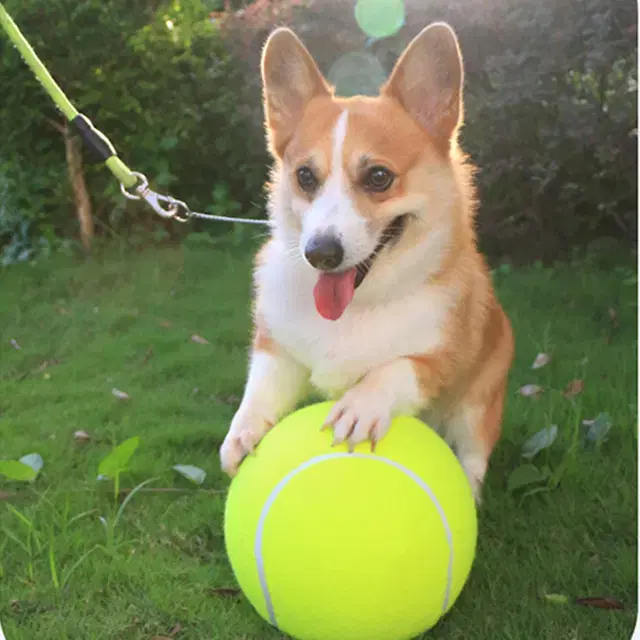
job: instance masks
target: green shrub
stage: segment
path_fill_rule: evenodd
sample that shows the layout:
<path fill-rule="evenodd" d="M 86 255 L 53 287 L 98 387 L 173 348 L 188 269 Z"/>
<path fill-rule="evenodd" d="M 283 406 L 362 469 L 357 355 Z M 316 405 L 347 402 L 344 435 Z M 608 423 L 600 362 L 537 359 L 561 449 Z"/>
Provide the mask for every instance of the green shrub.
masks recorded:
<path fill-rule="evenodd" d="M 637 6 L 627 0 L 459 0 L 405 0 L 406 25 L 393 37 L 373 42 L 357 27 L 353 13 L 356 0 L 326 0 L 308 3 L 290 0 L 271 0 L 251 3 L 252 12 L 244 12 L 235 19 L 236 51 L 256 67 L 265 35 L 284 20 L 297 31 L 327 75 L 343 55 L 355 51 L 375 56 L 387 74 L 412 37 L 432 21 L 447 20 L 459 34 L 465 62 L 465 124 L 461 135 L 464 148 L 479 167 L 477 178 L 480 194 L 479 230 L 482 248 L 495 260 L 509 259 L 518 263 L 571 257 L 574 247 L 588 247 L 595 239 L 606 236 L 620 240 L 628 257 L 637 240 L 637 120 Z M 297 11 L 285 11 L 294 4 Z"/>
<path fill-rule="evenodd" d="M 478 175 L 482 206 L 479 221 L 483 248 L 492 255 L 508 255 L 519 261 L 568 257 L 573 247 L 588 247 L 595 239 L 607 236 L 625 241 L 628 251 L 637 241 L 637 122 L 637 56 L 635 14 L 624 3 L 599 0 L 561 2 L 541 0 L 537 3 L 509 4 L 504 15 L 505 31 L 475 43 L 476 32 L 465 33 L 469 51 L 483 55 L 471 57 L 467 86 L 467 123 L 463 131 L 464 145 L 482 169 Z"/>

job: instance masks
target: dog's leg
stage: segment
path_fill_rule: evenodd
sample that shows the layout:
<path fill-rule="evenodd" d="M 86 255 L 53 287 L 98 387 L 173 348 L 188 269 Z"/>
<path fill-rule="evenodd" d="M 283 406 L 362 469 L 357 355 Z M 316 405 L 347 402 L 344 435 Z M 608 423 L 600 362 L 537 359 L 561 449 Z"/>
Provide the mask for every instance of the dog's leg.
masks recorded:
<path fill-rule="evenodd" d="M 459 460 L 468 478 L 476 502 L 480 505 L 482 488 L 490 456 L 500 436 L 505 390 L 504 380 L 484 404 L 463 404 L 456 413 L 454 418 L 448 426 L 447 437 L 452 441 Z"/>
<path fill-rule="evenodd" d="M 293 409 L 306 390 L 309 374 L 307 370 L 271 340 L 262 339 L 258 333 L 251 356 L 248 378 L 241 403 L 232 421 L 226 437 L 220 449 L 221 466 L 225 472 L 234 476 L 240 463 L 247 454 L 252 453 L 255 447 L 270 428 L 285 414 Z"/>
<path fill-rule="evenodd" d="M 334 445 L 347 440 L 351 449 L 357 444 L 369 439 L 373 446 L 385 435 L 393 418 L 399 414 L 413 414 L 424 405 L 424 395 L 415 366 L 410 358 L 401 358 L 372 370 L 357 384 L 345 393 L 339 401 L 335 404 L 325 422 L 325 426 L 332 426 L 334 431 Z"/>

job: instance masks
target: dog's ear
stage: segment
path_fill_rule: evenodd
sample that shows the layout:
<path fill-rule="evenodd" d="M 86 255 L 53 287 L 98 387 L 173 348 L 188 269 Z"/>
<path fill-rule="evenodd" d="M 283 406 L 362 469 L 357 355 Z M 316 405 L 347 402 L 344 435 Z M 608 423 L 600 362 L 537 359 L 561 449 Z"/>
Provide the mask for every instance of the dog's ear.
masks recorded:
<path fill-rule="evenodd" d="M 433 23 L 424 29 L 413 39 L 397 62 L 388 80 L 382 88 L 380 93 L 396 99 L 404 108 L 427 132 L 437 146 L 444 150 L 448 151 L 451 139 L 462 118 L 463 62 L 457 38 L 452 28 L 445 23 Z"/>
<path fill-rule="evenodd" d="M 310 100 L 323 95 L 330 96 L 330 89 L 308 50 L 291 30 L 284 28 L 277 28 L 268 38 L 262 53 L 261 68 L 266 125 L 269 143 L 273 153 L 280 157 L 294 133 Z"/>

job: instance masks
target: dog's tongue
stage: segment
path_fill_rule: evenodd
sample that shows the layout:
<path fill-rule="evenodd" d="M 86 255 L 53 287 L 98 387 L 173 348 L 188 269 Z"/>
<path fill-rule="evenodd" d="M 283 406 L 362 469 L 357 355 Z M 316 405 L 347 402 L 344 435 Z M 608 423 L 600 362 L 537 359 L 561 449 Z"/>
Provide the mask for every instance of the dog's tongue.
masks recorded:
<path fill-rule="evenodd" d="M 314 289 L 314 297 L 317 311 L 323 317 L 330 320 L 335 320 L 339 319 L 352 299 L 354 294 L 357 271 L 355 267 L 341 273 L 324 273 L 319 276 L 317 283 Z"/>

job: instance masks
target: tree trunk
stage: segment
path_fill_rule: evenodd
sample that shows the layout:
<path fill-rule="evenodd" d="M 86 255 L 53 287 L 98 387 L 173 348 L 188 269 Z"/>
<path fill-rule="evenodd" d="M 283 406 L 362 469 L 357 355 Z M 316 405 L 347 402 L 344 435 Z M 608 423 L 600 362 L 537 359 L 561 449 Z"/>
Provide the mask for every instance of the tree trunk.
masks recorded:
<path fill-rule="evenodd" d="M 87 188 L 83 169 L 82 154 L 72 133 L 67 126 L 64 127 L 64 134 L 67 166 L 69 179 L 73 188 L 76 212 L 80 226 L 80 236 L 82 244 L 87 251 L 91 250 L 91 246 L 94 235 L 94 227 L 92 207 Z"/>

